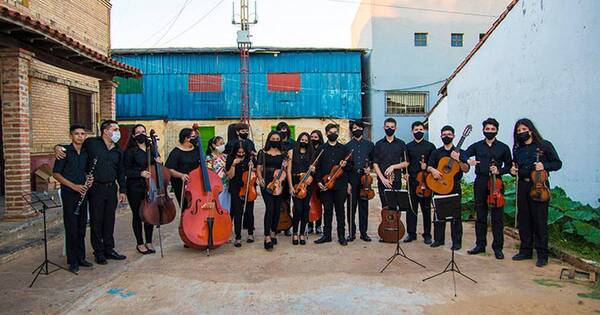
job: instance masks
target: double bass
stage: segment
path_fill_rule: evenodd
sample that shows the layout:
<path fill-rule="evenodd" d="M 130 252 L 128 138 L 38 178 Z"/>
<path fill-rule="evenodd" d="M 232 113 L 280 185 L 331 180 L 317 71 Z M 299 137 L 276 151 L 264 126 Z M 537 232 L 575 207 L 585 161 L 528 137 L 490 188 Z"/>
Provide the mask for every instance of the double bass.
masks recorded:
<path fill-rule="evenodd" d="M 148 171 L 152 175 L 146 181 L 146 197 L 142 200 L 139 211 L 140 218 L 145 223 L 157 226 L 159 234 L 159 241 L 161 249 L 161 257 L 163 256 L 161 231 L 159 226 L 170 223 L 176 218 L 176 207 L 172 198 L 168 195 L 167 187 L 170 180 L 170 171 L 160 163 L 156 161 L 160 156 L 158 152 L 158 139 L 153 128 L 150 132 L 150 146 L 146 148 L 148 167 Z"/>
<path fill-rule="evenodd" d="M 230 239 L 232 232 L 232 222 L 228 211 L 221 206 L 219 199 L 219 195 L 223 188 L 222 182 L 219 176 L 207 167 L 205 158 L 199 126 L 195 123 L 192 128 L 198 135 L 198 149 L 199 167 L 193 170 L 189 174 L 189 180 L 184 189 L 184 201 L 187 206 L 182 213 L 179 229 L 179 233 L 181 238 L 186 245 L 190 247 L 205 250 L 210 256 L 210 250 L 218 247 L 224 244 Z"/>
<path fill-rule="evenodd" d="M 532 183 L 532 185 L 530 193 L 530 197 L 535 201 L 540 202 L 547 202 L 551 196 L 550 191 L 547 185 L 548 177 L 548 172 L 545 170 L 533 170 L 530 175 Z M 536 163 L 540 163 L 540 156 L 542 155 L 542 151 L 538 148 L 536 150 Z"/>
<path fill-rule="evenodd" d="M 425 168 L 424 170 L 421 166 L 421 170 L 416 174 L 417 185 L 415 188 L 417 196 L 426 198 L 430 197 L 432 193 L 431 189 L 427 186 L 426 179 L 428 173 Z M 425 156 L 421 154 L 421 163 L 425 163 Z"/>
<path fill-rule="evenodd" d="M 351 157 L 353 153 L 354 149 L 352 149 L 344 159 L 337 165 L 333 166 L 329 173 L 323 177 L 322 181 L 322 185 L 327 189 L 325 190 L 332 190 L 338 178 L 342 176 L 344 171 L 340 164 L 344 161 L 347 162 Z"/>
<path fill-rule="evenodd" d="M 360 181 L 361 185 L 361 188 L 359 193 L 359 197 L 364 200 L 370 200 L 374 198 L 375 197 L 375 193 L 373 189 L 372 188 L 373 178 L 370 173 L 365 172 L 361 177 Z M 365 169 L 369 167 L 369 162 L 368 159 L 365 163 Z"/>
<path fill-rule="evenodd" d="M 505 202 L 505 198 L 502 191 L 503 184 L 501 178 L 498 178 L 495 173 L 491 173 L 491 176 L 488 181 L 488 189 L 489 193 L 487 199 L 487 203 L 489 207 L 494 208 L 499 208 L 504 206 Z M 491 166 L 496 166 L 496 162 L 493 158 L 490 163 Z"/>

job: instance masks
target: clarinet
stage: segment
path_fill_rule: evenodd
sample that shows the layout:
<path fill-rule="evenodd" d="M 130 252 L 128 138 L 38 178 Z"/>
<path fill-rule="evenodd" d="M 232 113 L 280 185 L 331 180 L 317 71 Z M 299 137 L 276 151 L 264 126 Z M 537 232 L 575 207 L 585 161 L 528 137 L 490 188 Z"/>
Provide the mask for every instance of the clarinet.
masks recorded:
<path fill-rule="evenodd" d="M 80 211 L 79 212 L 80 208 L 84 201 L 88 191 L 91 185 L 90 184 L 90 178 L 93 177 L 95 168 L 97 162 L 97 158 L 93 158 L 92 165 L 90 171 L 86 176 L 86 181 L 84 185 L 87 188 L 85 193 L 81 195 L 81 197 L 77 204 L 76 209 L 75 207 L 74 213 L 75 215 L 79 215 Z"/>

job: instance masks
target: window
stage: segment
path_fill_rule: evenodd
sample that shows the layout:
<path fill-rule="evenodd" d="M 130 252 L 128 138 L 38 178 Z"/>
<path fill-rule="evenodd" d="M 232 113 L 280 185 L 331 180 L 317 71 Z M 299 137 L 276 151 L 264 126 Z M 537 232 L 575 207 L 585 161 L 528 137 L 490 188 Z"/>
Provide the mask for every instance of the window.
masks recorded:
<path fill-rule="evenodd" d="M 396 115 L 409 114 L 424 114 L 428 98 L 428 92 L 419 92 L 397 91 L 387 91 L 386 94 L 386 115 L 391 116 Z"/>
<path fill-rule="evenodd" d="M 452 33 L 451 36 L 451 47 L 463 47 L 463 34 L 461 33 Z"/>
<path fill-rule="evenodd" d="M 215 136 L 215 127 L 213 126 L 201 126 L 199 127 L 200 131 L 200 134 L 202 142 L 203 147 L 205 151 L 208 146 L 208 142 L 211 138 Z"/>
<path fill-rule="evenodd" d="M 296 91 L 300 91 L 301 81 L 300 73 L 267 73 L 267 79 L 268 91 L 281 91 L 285 92 Z"/>
<path fill-rule="evenodd" d="M 143 82 L 141 78 L 128 78 L 116 77 L 116 81 L 118 84 L 116 90 L 116 94 L 138 94 L 143 92 Z"/>
<path fill-rule="evenodd" d="M 480 33 L 479 36 L 479 40 L 481 41 L 486 34 L 487 33 Z"/>
<path fill-rule="evenodd" d="M 69 92 L 70 120 L 71 125 L 76 123 L 85 126 L 86 131 L 93 131 L 92 127 L 93 125 L 93 112 L 92 95 L 91 93 L 78 90 L 71 89 Z"/>
<path fill-rule="evenodd" d="M 427 46 L 427 33 L 415 33 L 414 36 L 414 45 L 417 47 L 423 47 Z"/>
<path fill-rule="evenodd" d="M 219 74 L 190 74 L 188 77 L 188 92 L 221 92 L 222 88 L 221 75 Z"/>

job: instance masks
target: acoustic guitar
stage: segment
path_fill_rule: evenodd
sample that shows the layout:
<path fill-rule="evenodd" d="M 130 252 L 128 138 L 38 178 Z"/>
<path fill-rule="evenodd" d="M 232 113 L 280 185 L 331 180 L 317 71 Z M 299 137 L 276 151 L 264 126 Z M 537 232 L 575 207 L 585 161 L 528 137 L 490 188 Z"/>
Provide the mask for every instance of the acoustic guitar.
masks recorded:
<path fill-rule="evenodd" d="M 454 186 L 454 177 L 460 170 L 460 163 L 450 157 L 442 157 L 438 163 L 437 169 L 442 175 L 440 179 L 435 179 L 431 173 L 426 176 L 426 185 L 434 192 L 441 195 L 446 195 L 450 193 Z M 472 132 L 472 126 L 470 124 L 466 126 L 458 143 L 453 151 L 460 152 L 460 148 L 463 144 L 465 139 Z"/>

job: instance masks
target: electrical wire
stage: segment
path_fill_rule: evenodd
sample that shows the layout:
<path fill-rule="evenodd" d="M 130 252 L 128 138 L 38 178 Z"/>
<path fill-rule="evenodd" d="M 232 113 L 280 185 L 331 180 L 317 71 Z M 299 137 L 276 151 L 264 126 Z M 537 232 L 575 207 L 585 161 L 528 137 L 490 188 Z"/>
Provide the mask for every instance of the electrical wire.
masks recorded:
<path fill-rule="evenodd" d="M 179 16 L 179 14 L 174 15 L 169 21 L 162 26 L 156 31 L 153 34 L 146 38 L 138 44 L 134 46 L 136 47 L 140 47 L 141 46 L 148 41 L 153 38 L 164 30 L 165 27 L 167 27 L 176 20 Z M 184 4 L 184 8 L 186 6 L 185 2 Z"/>
<path fill-rule="evenodd" d="M 167 28 L 167 29 L 163 35 L 151 46 L 154 47 L 159 44 L 160 41 L 168 34 L 179 18 L 185 9 L 191 2 L 191 0 L 186 0 L 178 12 L 175 17 Z"/>
<path fill-rule="evenodd" d="M 389 4 L 385 4 L 370 2 L 366 2 L 346 0 L 326 0 L 331 2 L 353 4 L 365 4 L 375 6 L 395 8 L 402 9 L 411 10 L 432 12 L 448 14 L 475 16 L 493 18 L 498 18 L 494 15 L 485 14 L 481 13 L 467 12 L 446 10 L 427 8 L 414 7 L 404 6 Z"/>
<path fill-rule="evenodd" d="M 224 0 L 220 0 L 206 13 L 197 20 L 191 25 L 164 43 L 163 44 L 165 45 L 173 41 L 181 36 L 194 28 L 206 18 L 224 2 Z"/>

